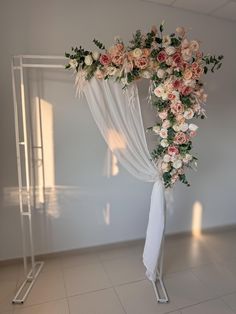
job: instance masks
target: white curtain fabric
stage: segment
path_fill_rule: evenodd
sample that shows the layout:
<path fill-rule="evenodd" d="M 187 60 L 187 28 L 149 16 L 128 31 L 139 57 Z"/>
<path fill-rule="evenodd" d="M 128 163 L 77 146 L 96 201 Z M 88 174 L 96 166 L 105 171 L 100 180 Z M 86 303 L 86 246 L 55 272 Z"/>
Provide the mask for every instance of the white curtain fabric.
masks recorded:
<path fill-rule="evenodd" d="M 152 281 L 156 281 L 156 269 L 159 257 L 164 229 L 164 208 L 165 210 L 164 189 L 157 167 L 151 160 L 146 141 L 141 112 L 137 86 L 133 83 L 126 91 L 122 90 L 121 84 L 112 80 L 99 80 L 93 77 L 90 82 L 85 85 L 83 91 L 94 119 L 108 146 L 121 164 L 125 168 L 138 179 L 149 182 L 155 182 L 152 190 L 150 211 L 143 257 L 144 264 L 147 270 L 146 275 Z"/>

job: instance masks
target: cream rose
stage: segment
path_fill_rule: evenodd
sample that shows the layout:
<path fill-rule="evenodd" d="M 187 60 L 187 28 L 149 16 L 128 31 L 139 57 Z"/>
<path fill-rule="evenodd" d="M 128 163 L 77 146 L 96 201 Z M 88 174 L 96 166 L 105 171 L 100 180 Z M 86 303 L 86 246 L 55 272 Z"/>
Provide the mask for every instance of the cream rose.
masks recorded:
<path fill-rule="evenodd" d="M 165 35 L 164 34 L 162 43 L 164 47 L 166 47 L 170 45 L 171 43 L 171 39 L 169 35 Z"/>
<path fill-rule="evenodd" d="M 175 124 L 171 127 L 173 128 L 175 132 L 179 132 L 181 130 L 180 125 L 176 124 Z"/>
<path fill-rule="evenodd" d="M 141 76 L 146 79 L 150 79 L 151 77 L 151 73 L 149 71 L 145 70 L 141 72 Z"/>
<path fill-rule="evenodd" d="M 133 57 L 136 58 L 140 58 L 142 54 L 142 50 L 139 48 L 137 48 L 133 50 L 132 53 Z"/>
<path fill-rule="evenodd" d="M 157 134 L 159 134 L 160 130 L 160 126 L 155 126 L 151 129 Z"/>
<path fill-rule="evenodd" d="M 198 42 L 196 40 L 192 40 L 190 43 L 189 47 L 193 52 L 197 52 L 198 51 L 200 47 Z"/>
<path fill-rule="evenodd" d="M 93 61 L 93 59 L 91 55 L 86 55 L 85 58 L 85 64 L 88 66 L 92 65 Z"/>
<path fill-rule="evenodd" d="M 192 109 L 191 108 L 187 109 L 184 113 L 184 118 L 188 119 L 192 119 L 194 115 L 194 113 Z"/>
<path fill-rule="evenodd" d="M 73 67 L 73 69 L 77 67 L 78 63 L 75 59 L 70 59 L 69 64 L 72 69 Z"/>
<path fill-rule="evenodd" d="M 165 73 L 166 72 L 162 69 L 158 69 L 157 74 L 158 78 L 162 78 L 161 79 L 164 77 Z"/>
<path fill-rule="evenodd" d="M 182 167 L 182 161 L 178 159 L 177 160 L 173 162 L 173 167 L 176 169 L 178 169 Z"/>
<path fill-rule="evenodd" d="M 185 31 L 184 27 L 177 27 L 176 30 L 177 35 L 180 37 L 184 37 L 185 33 Z"/>
<path fill-rule="evenodd" d="M 164 162 L 162 162 L 161 167 L 162 171 L 164 172 L 168 172 L 170 169 L 170 165 L 168 163 Z"/>
<path fill-rule="evenodd" d="M 189 124 L 189 130 L 192 131 L 196 131 L 198 128 L 198 126 L 194 124 Z"/>
<path fill-rule="evenodd" d="M 168 46 L 168 48 L 167 46 L 165 50 L 167 54 L 168 56 L 169 54 L 169 56 L 174 54 L 176 52 L 176 48 L 172 46 Z"/>
<path fill-rule="evenodd" d="M 169 137 L 168 136 L 168 134 L 167 129 L 163 128 L 162 128 L 159 133 L 160 137 L 165 138 Z"/>
<path fill-rule="evenodd" d="M 184 72 L 183 76 L 185 80 L 190 80 L 191 79 L 193 74 L 191 70 L 190 69 L 186 69 Z"/>
<path fill-rule="evenodd" d="M 169 145 L 168 141 L 166 140 L 168 139 L 162 139 L 160 143 L 161 146 L 164 147 L 168 147 Z"/>
<path fill-rule="evenodd" d="M 171 156 L 167 154 L 165 154 L 163 158 L 163 161 L 167 163 L 171 161 Z"/>
<path fill-rule="evenodd" d="M 99 59 L 100 55 L 101 54 L 97 51 L 93 51 L 95 52 L 92 52 L 92 56 L 95 61 Z"/>
<path fill-rule="evenodd" d="M 180 125 L 180 129 L 182 132 L 186 132 L 188 130 L 189 126 L 187 123 L 184 123 Z"/>

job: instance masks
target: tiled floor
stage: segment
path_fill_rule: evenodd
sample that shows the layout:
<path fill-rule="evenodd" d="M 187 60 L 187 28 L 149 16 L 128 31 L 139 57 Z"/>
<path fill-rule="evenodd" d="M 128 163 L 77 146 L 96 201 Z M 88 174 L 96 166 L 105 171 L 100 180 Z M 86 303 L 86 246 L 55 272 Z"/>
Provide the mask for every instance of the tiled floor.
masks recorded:
<path fill-rule="evenodd" d="M 27 300 L 24 305 L 12 305 L 11 300 L 22 279 L 22 267 L 18 265 L 0 267 L 0 314 L 162 314 L 166 313 L 179 314 L 229 314 L 236 313 L 236 230 L 205 234 L 198 238 L 187 236 L 170 237 L 166 240 L 165 271 L 165 282 L 171 302 L 167 304 L 157 304 L 151 283 L 145 279 L 145 272 L 142 262 L 142 255 L 143 243 L 130 244 L 110 249 L 102 249 L 87 253 L 71 254 L 45 260 L 45 266 Z"/>

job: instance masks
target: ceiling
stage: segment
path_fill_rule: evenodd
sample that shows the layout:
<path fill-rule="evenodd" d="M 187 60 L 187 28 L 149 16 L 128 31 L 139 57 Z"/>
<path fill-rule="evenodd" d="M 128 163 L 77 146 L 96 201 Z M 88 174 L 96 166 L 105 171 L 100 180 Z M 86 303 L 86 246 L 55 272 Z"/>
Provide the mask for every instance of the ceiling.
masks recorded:
<path fill-rule="evenodd" d="M 216 17 L 236 22 L 236 0 L 143 0 L 145 1 L 152 2 L 172 7 L 191 11 L 204 14 L 207 15 Z"/>

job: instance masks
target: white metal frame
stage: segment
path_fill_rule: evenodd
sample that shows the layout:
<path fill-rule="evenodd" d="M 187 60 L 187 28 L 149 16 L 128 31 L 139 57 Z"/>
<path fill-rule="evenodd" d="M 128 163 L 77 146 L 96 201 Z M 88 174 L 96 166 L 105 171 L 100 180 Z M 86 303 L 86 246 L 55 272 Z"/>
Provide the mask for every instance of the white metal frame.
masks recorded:
<path fill-rule="evenodd" d="M 26 68 L 65 69 L 64 64 L 60 64 L 60 62 L 65 61 L 66 57 L 56 56 L 32 55 L 19 55 L 13 57 L 11 65 L 13 96 L 14 109 L 16 148 L 19 193 L 19 201 L 20 213 L 22 236 L 23 256 L 25 279 L 16 294 L 12 301 L 14 303 L 24 303 L 43 267 L 44 261 L 36 262 L 35 258 L 33 232 L 32 221 L 32 207 L 31 192 L 30 171 L 29 149 L 28 138 L 29 133 L 26 116 L 26 101 L 25 96 L 24 69 Z M 163 237 L 160 260 L 157 269 L 157 280 L 152 282 L 157 302 L 162 303 L 167 303 L 169 300 L 163 281 L 163 270 L 164 248 L 164 235 Z M 15 74 L 18 70 L 20 74 L 20 94 L 21 118 L 18 113 L 18 105 L 16 93 L 16 85 Z M 29 237 L 31 269 L 28 272 L 26 242 L 26 233 L 28 230 Z M 23 138 L 20 140 L 19 119 L 20 118 L 22 119 L 23 133 Z M 25 192 L 27 196 L 27 208 L 24 210 L 23 197 L 23 193 Z M 24 169 L 25 180 L 26 184 L 23 187 L 22 158 L 25 166 Z M 41 146 L 32 146 L 31 149 L 41 149 L 43 154 L 43 145 L 41 140 Z M 40 116 L 40 135 L 42 141 L 42 122 Z M 24 148 L 23 158 L 20 148 L 22 145 Z M 58 64 L 51 63 L 54 60 L 58 60 Z M 31 63 L 36 60 L 39 63 Z M 26 226 L 26 220 L 28 220 L 28 224 Z"/>
<path fill-rule="evenodd" d="M 14 110 L 15 132 L 16 145 L 17 165 L 18 178 L 19 196 L 19 203 L 21 226 L 22 235 L 23 257 L 25 279 L 11 302 L 16 303 L 24 303 L 27 297 L 43 267 L 44 263 L 43 261 L 36 262 L 35 259 L 34 244 L 32 220 L 32 204 L 30 172 L 29 147 L 28 139 L 29 133 L 27 122 L 26 111 L 25 84 L 24 79 L 24 68 L 43 68 L 64 69 L 64 64 L 49 64 L 52 60 L 64 61 L 65 57 L 55 56 L 27 55 L 13 56 L 11 67 L 13 96 Z M 20 98 L 21 114 L 19 117 L 19 110 L 16 91 L 17 91 L 16 81 L 15 76 L 17 71 L 19 71 L 20 79 Z M 29 235 L 29 254 L 27 253 L 26 240 L 27 235 Z M 43 146 L 41 141 L 41 146 L 32 146 L 31 149 L 41 149 L 43 154 Z M 23 132 L 22 139 L 20 136 L 19 121 L 21 121 Z M 41 115 L 40 118 L 40 135 L 42 140 L 42 127 Z M 28 269 L 27 256 L 29 255 L 31 267 L 29 271 Z M 26 194 L 27 204 L 25 209 L 23 197 Z M 43 61 L 44 63 L 32 63 L 33 60 Z M 23 147 L 23 152 L 21 152 L 21 147 Z M 45 63 L 47 60 L 49 63 Z"/>

